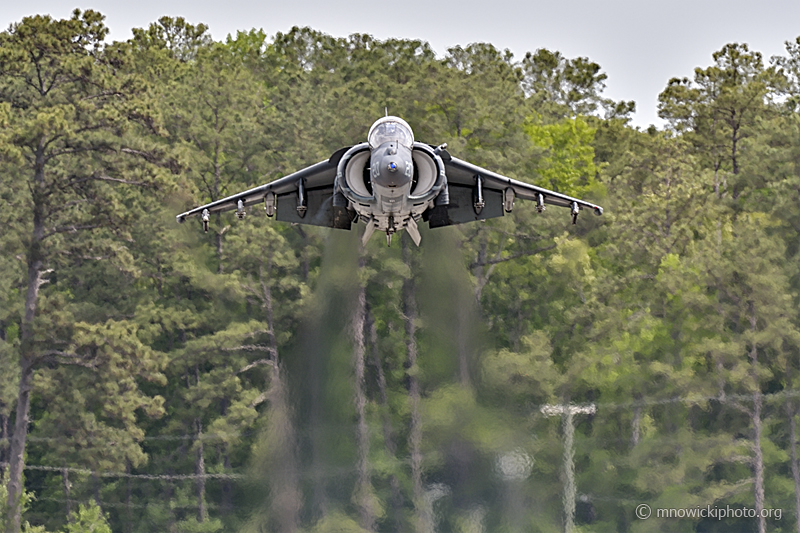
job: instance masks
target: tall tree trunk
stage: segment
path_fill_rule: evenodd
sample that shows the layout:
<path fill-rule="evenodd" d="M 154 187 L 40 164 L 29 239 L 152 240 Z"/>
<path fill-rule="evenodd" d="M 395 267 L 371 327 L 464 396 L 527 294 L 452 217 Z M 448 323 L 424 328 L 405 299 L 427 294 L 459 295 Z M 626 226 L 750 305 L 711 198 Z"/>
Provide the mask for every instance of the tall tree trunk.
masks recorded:
<path fill-rule="evenodd" d="M 0 442 L 6 442 L 9 437 L 8 432 L 8 417 L 4 415 L 0 414 Z M 7 445 L 3 444 L 5 445 L 0 446 L 0 479 L 4 479 L 5 469 L 5 465 L 7 462 Z"/>
<path fill-rule="evenodd" d="M 195 456 L 196 454 L 195 467 L 198 515 L 198 521 L 203 522 L 208 518 L 205 499 L 206 484 L 205 483 L 205 475 L 206 471 L 205 466 L 204 454 L 203 431 L 202 421 L 199 417 L 194 420 L 195 432 L 196 436 L 195 443 Z M 195 365 L 194 372 L 195 376 L 195 386 L 199 387 L 200 383 L 200 375 L 199 366 Z M 187 372 L 187 385 L 190 378 Z"/>
<path fill-rule="evenodd" d="M 634 408 L 632 423 L 631 446 L 633 448 L 637 446 L 640 440 L 641 432 L 641 421 L 643 408 L 641 404 L 637 404 Z M 636 400 L 641 401 L 640 395 L 636 395 Z"/>
<path fill-rule="evenodd" d="M 739 169 L 737 149 L 738 142 L 740 138 L 738 134 L 740 127 L 735 115 L 736 113 L 734 109 L 731 113 L 731 125 L 732 129 L 731 138 L 731 150 L 732 174 L 735 176 L 739 174 Z"/>
<path fill-rule="evenodd" d="M 470 383 L 469 365 L 470 341 L 470 331 L 469 302 L 457 302 L 457 322 L 456 327 L 457 347 L 459 367 L 459 384 L 463 387 L 469 387 Z"/>
<path fill-rule="evenodd" d="M 280 370 L 280 366 L 276 363 L 274 367 L 269 391 L 271 428 L 276 446 L 275 453 L 275 467 L 270 478 L 270 510 L 281 533 L 296 533 L 299 529 L 299 515 L 302 505 L 302 495 L 299 485 L 296 451 L 296 440 L 289 402 L 286 381 Z"/>
<path fill-rule="evenodd" d="M 93 471 L 91 475 L 93 489 L 93 493 L 96 505 L 100 508 L 102 508 L 102 504 L 100 492 L 101 488 L 101 483 L 99 475 L 97 471 Z"/>
<path fill-rule="evenodd" d="M 167 505 L 168 509 L 168 514 L 166 531 L 172 532 L 176 530 L 175 524 L 177 520 L 175 510 L 172 505 Z M 173 481 L 167 481 L 164 492 L 164 501 L 168 503 L 173 501 L 175 497 L 175 487 Z M 181 453 L 185 452 L 185 446 L 184 449 Z"/>
<path fill-rule="evenodd" d="M 125 533 L 131 533 L 133 530 L 133 520 L 132 497 L 132 481 L 129 476 L 126 480 L 126 497 L 125 501 L 126 513 Z M 131 465 L 130 461 L 127 461 L 126 466 L 126 474 L 131 474 Z"/>
<path fill-rule="evenodd" d="M 422 436 L 420 405 L 420 388 L 418 376 L 416 332 L 416 326 L 417 310 L 415 298 L 415 285 L 412 277 L 414 270 L 412 265 L 411 252 L 407 240 L 403 239 L 403 260 L 409 267 L 412 274 L 403 283 L 403 312 L 405 324 L 407 355 L 407 370 L 411 419 L 409 437 L 409 447 L 411 464 L 412 486 L 415 510 L 415 526 L 417 533 L 422 533 L 424 511 L 425 507 L 422 480 L 422 454 L 421 450 Z"/>
<path fill-rule="evenodd" d="M 373 490 L 371 483 L 369 459 L 369 430 L 366 417 L 365 369 L 365 345 L 364 334 L 366 323 L 366 290 L 363 283 L 360 283 L 351 321 L 353 340 L 353 363 L 355 376 L 354 391 L 354 400 L 357 420 L 356 431 L 356 449 L 357 457 L 356 461 L 357 477 L 353 500 L 359 513 L 360 525 L 364 530 L 371 532 L 375 530 L 376 513 Z M 366 262 L 362 252 L 359 262 L 359 270 L 363 269 Z"/>
<path fill-rule="evenodd" d="M 216 217 L 218 230 L 217 229 L 215 240 L 216 238 L 216 249 L 218 261 L 218 273 L 221 274 L 224 272 L 223 259 L 223 235 L 225 231 L 221 226 L 221 217 L 218 212 Z"/>
<path fill-rule="evenodd" d="M 474 291 L 474 296 L 479 306 L 482 295 L 482 291 L 487 281 L 487 277 L 484 272 L 487 256 L 487 245 L 486 238 L 482 238 L 479 249 L 478 254 L 473 273 L 476 279 L 476 285 Z"/>
<path fill-rule="evenodd" d="M 758 523 L 758 533 L 766 533 L 766 520 L 763 513 L 765 499 L 764 486 L 764 468 L 763 453 L 761 444 L 762 430 L 762 412 L 763 402 L 758 375 L 758 353 L 757 344 L 753 342 L 749 354 L 754 389 L 753 400 L 752 421 L 754 432 L 754 441 L 753 445 L 754 451 L 753 465 L 755 480 L 755 507 Z M 755 309 L 751 308 L 749 320 L 752 333 L 756 333 L 757 323 Z"/>
<path fill-rule="evenodd" d="M 223 515 L 227 515 L 231 513 L 233 509 L 233 490 L 232 481 L 227 478 L 220 479 L 221 491 L 221 511 Z M 224 471 L 227 475 L 231 470 L 231 465 L 229 453 L 229 445 L 223 442 L 217 447 L 218 455 L 218 462 L 221 458 Z M 228 399 L 222 398 L 220 402 L 220 413 L 224 418 L 228 413 Z"/>
<path fill-rule="evenodd" d="M 301 260 L 302 269 L 301 270 L 301 281 L 305 283 L 308 282 L 308 278 L 310 269 L 309 250 L 309 243 L 308 234 L 304 231 L 300 225 L 295 226 L 295 227 L 302 239 Z"/>
<path fill-rule="evenodd" d="M 299 481 L 296 450 L 297 444 L 292 412 L 289 402 L 287 382 L 281 371 L 277 340 L 275 333 L 273 301 L 271 293 L 270 279 L 273 259 L 271 250 L 267 257 L 266 272 L 263 259 L 259 267 L 259 277 L 262 291 L 263 307 L 268 328 L 269 345 L 272 353 L 272 374 L 268 394 L 270 405 L 270 427 L 274 437 L 275 449 L 275 469 L 270 477 L 271 511 L 279 530 L 283 533 L 293 533 L 299 530 L 299 515 L 302 505 L 302 494 Z"/>
<path fill-rule="evenodd" d="M 714 189 L 716 198 L 721 199 L 722 195 L 720 188 L 720 177 L 719 177 L 721 165 L 721 158 L 718 153 L 717 143 L 714 142 L 712 150 L 714 165 Z M 716 111 L 714 114 L 711 131 L 710 131 L 712 139 L 716 131 L 717 120 L 718 120 Z"/>
<path fill-rule="evenodd" d="M 7 533 L 19 533 L 21 523 L 21 496 L 24 489 L 22 478 L 25 451 L 28 431 L 32 381 L 36 360 L 36 351 L 34 339 L 34 323 L 37 311 L 39 290 L 46 281 L 42 279 L 43 273 L 44 257 L 42 246 L 44 235 L 44 216 L 43 199 L 45 194 L 44 167 L 44 139 L 42 139 L 36 152 L 35 171 L 32 189 L 33 203 L 33 229 L 27 253 L 27 261 L 28 271 L 24 313 L 21 326 L 20 369 L 20 376 L 15 416 L 15 425 L 10 445 L 8 492 L 8 508 L 10 515 L 6 529 Z"/>
<path fill-rule="evenodd" d="M 312 516 L 315 521 L 328 515 L 329 505 L 327 490 L 327 479 L 323 472 L 325 463 L 322 452 L 323 443 L 318 435 L 314 434 L 314 428 L 320 427 L 324 422 L 321 403 L 322 393 L 322 385 L 319 372 L 312 370 L 310 386 L 310 408 L 308 424 L 307 428 L 311 430 L 310 435 L 311 439 L 310 456 L 312 484 Z"/>
<path fill-rule="evenodd" d="M 21 372 L 16 411 L 16 416 L 14 432 L 11 439 L 9 464 L 8 499 L 8 507 L 10 515 L 7 525 L 7 533 L 16 533 L 20 532 L 21 516 L 21 495 L 23 490 L 22 475 L 24 467 L 24 457 L 29 421 L 31 382 L 33 375 L 32 349 L 28 356 L 22 354 L 21 361 Z M 29 350 L 22 348 L 23 354 Z"/>
<path fill-rule="evenodd" d="M 368 331 L 372 358 L 376 373 L 381 405 L 383 411 L 382 422 L 385 448 L 390 457 L 396 458 L 397 450 L 389 409 L 387 387 L 385 375 L 378 351 L 377 332 L 374 318 L 367 306 L 366 316 L 366 331 Z M 403 531 L 402 513 L 403 509 L 403 499 L 399 481 L 395 474 L 391 474 L 389 478 L 392 512 L 394 517 L 395 531 L 399 533 Z"/>
<path fill-rule="evenodd" d="M 790 432 L 791 468 L 794 483 L 796 514 L 796 527 L 797 533 L 800 533 L 800 466 L 798 462 L 797 448 L 798 436 L 797 417 L 798 413 L 794 404 L 791 402 L 787 404 L 787 409 L 790 420 L 791 434 Z"/>
<path fill-rule="evenodd" d="M 64 490 L 65 498 L 65 508 L 67 520 L 68 522 L 72 522 L 71 509 L 71 503 L 70 494 L 71 484 L 69 480 L 68 470 L 65 466 L 62 470 L 62 485 Z"/>
<path fill-rule="evenodd" d="M 198 514 L 198 522 L 204 522 L 208 517 L 205 498 L 206 486 L 205 477 L 206 471 L 204 457 L 203 428 L 201 418 L 195 418 L 196 442 L 196 460 L 195 465 L 196 483 Z"/>
<path fill-rule="evenodd" d="M 221 192 L 221 169 L 219 161 L 220 155 L 220 142 L 218 136 L 215 142 L 214 158 L 213 156 L 214 166 L 214 177 L 213 196 L 212 201 L 218 200 Z M 226 230 L 222 228 L 221 221 L 221 217 L 220 213 L 217 213 L 216 218 L 217 223 L 216 242 L 216 247 L 218 262 L 218 273 L 223 273 L 222 249 L 223 247 L 223 235 Z"/>
<path fill-rule="evenodd" d="M 574 460 L 574 414 L 568 403 L 563 415 L 564 451 L 564 488 L 563 503 L 565 515 L 565 533 L 574 533 L 575 502 L 576 496 Z"/>
<path fill-rule="evenodd" d="M 764 468 L 763 453 L 761 445 L 762 427 L 762 419 L 761 415 L 763 400 L 761 393 L 758 389 L 753 395 L 754 406 L 752 419 L 754 430 L 754 462 L 753 462 L 755 478 L 755 510 L 757 515 L 758 525 L 758 533 L 766 533 L 766 520 L 763 514 L 765 500 L 764 483 Z"/>
<path fill-rule="evenodd" d="M 221 497 L 222 503 L 222 510 L 223 514 L 227 515 L 233 512 L 234 507 L 233 500 L 233 485 L 230 479 L 226 478 L 222 480 L 222 493 Z M 226 449 L 223 455 L 223 461 L 224 471 L 228 474 L 232 469 L 232 464 L 231 466 L 230 456 L 227 451 L 227 445 L 224 445 Z"/>

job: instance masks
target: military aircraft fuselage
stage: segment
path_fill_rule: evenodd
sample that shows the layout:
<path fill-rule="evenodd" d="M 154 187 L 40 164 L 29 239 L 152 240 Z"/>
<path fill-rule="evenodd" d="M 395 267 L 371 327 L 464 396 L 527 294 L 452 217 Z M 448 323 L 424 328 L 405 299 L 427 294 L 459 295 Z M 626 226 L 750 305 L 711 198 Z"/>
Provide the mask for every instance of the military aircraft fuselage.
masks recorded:
<path fill-rule="evenodd" d="M 334 206 L 344 207 L 355 212 L 360 219 L 367 223 L 364 241 L 376 230 L 385 232 L 390 240 L 392 234 L 401 229 L 406 229 L 415 241 L 419 241 L 417 222 L 427 210 L 431 209 L 446 183 L 444 164 L 434 148 L 414 141 L 411 129 L 403 120 L 396 117 L 383 117 L 372 126 L 367 142 L 352 147 L 340 159 L 337 169 L 337 184 L 343 197 L 334 198 Z"/>
<path fill-rule="evenodd" d="M 419 221 L 427 221 L 432 229 L 502 216 L 512 210 L 516 198 L 534 201 L 539 212 L 548 204 L 569 208 L 574 224 L 581 209 L 590 209 L 602 215 L 601 207 L 582 200 L 506 177 L 451 156 L 443 144 L 438 146 L 415 142 L 412 129 L 402 118 L 388 115 L 376 121 L 369 130 L 366 142 L 340 149 L 328 159 L 279 179 L 190 210 L 177 216 L 180 223 L 190 216 L 199 216 L 207 232 L 211 213 L 235 209 L 239 218 L 244 218 L 246 207 L 263 201 L 266 214 L 287 222 L 323 226 L 349 230 L 353 224 L 362 221 L 367 225 L 361 241 L 366 243 L 376 230 L 386 233 L 388 243 L 397 231 L 406 230 L 416 244 L 420 244 Z"/>

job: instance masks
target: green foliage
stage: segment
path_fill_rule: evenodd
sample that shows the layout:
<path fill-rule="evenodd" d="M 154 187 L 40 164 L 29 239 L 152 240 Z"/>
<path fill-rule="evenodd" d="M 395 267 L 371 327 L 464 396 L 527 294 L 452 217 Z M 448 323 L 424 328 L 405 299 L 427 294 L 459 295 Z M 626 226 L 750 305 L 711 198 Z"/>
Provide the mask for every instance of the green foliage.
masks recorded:
<path fill-rule="evenodd" d="M 192 60 L 199 51 L 211 43 L 211 38 L 207 33 L 208 27 L 204 24 L 193 25 L 189 23 L 182 17 L 175 18 L 163 16 L 156 23 L 152 23 L 147 29 L 136 28 L 132 29 L 133 37 L 132 41 L 135 46 L 147 49 L 166 50 L 171 58 L 184 62 Z"/>
<path fill-rule="evenodd" d="M 367 531 L 360 527 L 356 521 L 341 512 L 334 512 L 318 522 L 311 530 L 314 533 L 321 533 L 325 532 L 338 533 L 363 533 Z"/>
<path fill-rule="evenodd" d="M 93 502 L 86 506 L 79 505 L 77 512 L 73 513 L 70 520 L 66 525 L 64 531 L 66 533 L 111 533 L 111 529 L 108 524 L 101 509 Z"/>
<path fill-rule="evenodd" d="M 5 470 L 21 388 L 30 387 L 31 428 L 24 462 L 53 470 L 25 470 L 23 531 L 123 531 L 561 531 L 564 421 L 543 416 L 541 405 L 596 403 L 596 414 L 574 416 L 579 531 L 703 530 L 697 519 L 657 524 L 632 519 L 636 502 L 665 507 L 764 505 L 789 511 L 794 505 L 792 400 L 800 384 L 798 163 L 800 40 L 769 66 L 744 44 L 727 45 L 690 79 L 673 79 L 659 97 L 667 130 L 635 131 L 626 123 L 634 104 L 603 98 L 606 75 L 595 62 L 541 49 L 520 60 L 486 42 L 451 49 L 439 59 L 424 41 L 325 34 L 299 27 L 271 37 L 256 28 L 214 43 L 205 25 L 165 16 L 124 43 L 107 43 L 102 14 L 76 11 L 71 18 L 28 17 L 0 34 L 0 266 L 0 459 Z M 518 201 L 513 214 L 481 224 L 424 231 L 421 250 L 372 242 L 362 249 L 356 235 L 278 223 L 253 208 L 242 223 L 224 215 L 213 219 L 209 235 L 174 223 L 174 212 L 287 174 L 358 141 L 385 109 L 410 121 L 419 142 L 447 143 L 452 154 L 521 180 L 601 202 L 607 214 L 570 223 L 567 214 L 552 207 L 541 217 L 530 203 Z M 66 516 L 64 501 L 93 502 Z M 753 487 L 761 468 L 764 500 Z M 775 529 L 793 530 L 787 519 Z"/>
<path fill-rule="evenodd" d="M 181 533 L 215 533 L 224 530 L 221 521 L 218 519 L 214 519 L 202 521 L 198 521 L 196 517 L 191 518 L 180 522 L 175 525 L 175 531 Z"/>
<path fill-rule="evenodd" d="M 537 173 L 540 178 L 537 184 L 572 196 L 582 196 L 591 189 L 595 182 L 595 177 L 599 170 L 594 161 L 595 156 L 592 144 L 596 130 L 580 117 L 565 119 L 558 123 L 545 125 L 536 120 L 530 120 L 525 126 L 525 131 L 530 137 L 533 144 L 543 152 L 538 164 Z"/>
<path fill-rule="evenodd" d="M 6 529 L 11 525 L 12 518 L 7 505 L 8 497 L 7 484 L 8 478 L 7 474 L 0 477 L 0 502 L 3 502 L 0 506 L 0 527 Z M 44 526 L 33 526 L 27 521 L 22 524 L 21 529 L 21 533 L 48 533 Z M 20 504 L 23 513 L 27 510 L 35 498 L 31 493 L 24 491 L 20 499 Z"/>

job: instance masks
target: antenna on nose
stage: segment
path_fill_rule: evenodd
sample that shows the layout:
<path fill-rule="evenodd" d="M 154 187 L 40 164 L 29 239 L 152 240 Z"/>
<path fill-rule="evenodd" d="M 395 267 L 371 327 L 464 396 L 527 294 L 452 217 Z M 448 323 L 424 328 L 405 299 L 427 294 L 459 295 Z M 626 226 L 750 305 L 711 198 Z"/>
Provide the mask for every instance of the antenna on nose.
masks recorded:
<path fill-rule="evenodd" d="M 388 107 L 385 107 L 385 116 L 389 117 L 388 116 Z"/>

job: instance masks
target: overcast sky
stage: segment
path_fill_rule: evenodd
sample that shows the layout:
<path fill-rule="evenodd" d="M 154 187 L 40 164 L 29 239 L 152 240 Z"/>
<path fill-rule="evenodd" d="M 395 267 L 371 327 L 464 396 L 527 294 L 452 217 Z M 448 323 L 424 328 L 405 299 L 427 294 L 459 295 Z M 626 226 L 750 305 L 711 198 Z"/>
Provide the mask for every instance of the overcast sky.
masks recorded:
<path fill-rule="evenodd" d="M 500 49 L 508 48 L 519 58 L 541 47 L 559 51 L 567 57 L 585 56 L 598 63 L 608 75 L 606 96 L 618 100 L 634 100 L 638 106 L 633 124 L 644 127 L 652 123 L 660 125 L 656 109 L 657 96 L 671 77 L 692 76 L 694 67 L 711 65 L 711 54 L 728 42 L 746 42 L 766 58 L 785 52 L 784 42 L 800 36 L 800 0 L 547 0 L 469 0 L 465 1 L 407 0 L 402 1 L 358 0 L 338 1 L 314 0 L 225 0 L 92 0 L 1 0 L 0 23 L 3 28 L 29 14 L 46 13 L 59 18 L 67 17 L 75 7 L 96 9 L 106 15 L 113 40 L 129 39 L 132 27 L 145 27 L 163 15 L 182 16 L 192 23 L 206 23 L 215 39 L 224 39 L 228 33 L 262 27 L 268 35 L 287 31 L 293 26 L 307 26 L 335 36 L 346 36 L 352 33 L 368 33 L 382 40 L 390 37 L 423 39 L 441 56 L 449 46 L 488 41 Z"/>

